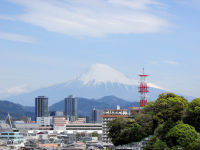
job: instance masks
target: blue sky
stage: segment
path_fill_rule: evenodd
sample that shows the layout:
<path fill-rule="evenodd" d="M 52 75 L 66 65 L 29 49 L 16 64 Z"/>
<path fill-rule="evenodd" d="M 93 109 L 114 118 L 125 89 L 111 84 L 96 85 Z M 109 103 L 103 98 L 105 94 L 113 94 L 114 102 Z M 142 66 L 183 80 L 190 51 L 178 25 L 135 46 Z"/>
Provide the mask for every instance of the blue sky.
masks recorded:
<path fill-rule="evenodd" d="M 199 89 L 200 85 L 200 72 L 199 68 L 200 64 L 200 0 L 106 0 L 36 0 L 32 1 L 22 0 L 1 0 L 0 5 L 0 98 L 5 98 L 8 96 L 26 92 L 58 83 L 65 82 L 69 80 L 93 64 L 98 63 L 106 64 L 125 74 L 129 77 L 137 79 L 142 67 L 145 67 L 145 71 L 150 74 L 149 81 L 167 90 L 189 96 L 200 97 Z"/>

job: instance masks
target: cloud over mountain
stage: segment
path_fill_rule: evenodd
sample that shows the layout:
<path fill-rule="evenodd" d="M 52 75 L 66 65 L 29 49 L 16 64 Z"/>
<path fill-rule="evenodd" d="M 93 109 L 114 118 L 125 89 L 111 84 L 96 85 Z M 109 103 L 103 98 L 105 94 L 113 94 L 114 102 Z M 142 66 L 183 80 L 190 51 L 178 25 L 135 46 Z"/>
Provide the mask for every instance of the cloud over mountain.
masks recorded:
<path fill-rule="evenodd" d="M 12 16 L 14 19 L 29 23 L 43 28 L 49 31 L 64 34 L 75 36 L 86 36 L 99 37 L 104 36 L 110 34 L 118 34 L 141 33 L 154 33 L 162 31 L 170 26 L 169 21 L 164 17 L 161 8 L 164 6 L 156 0 L 91 0 L 78 0 L 74 1 L 70 0 L 61 1 L 57 0 L 36 0 L 32 1 L 22 0 L 8 0 L 11 2 L 23 6 L 24 13 Z M 5 19 L 12 17 L 4 15 L 6 16 L 1 17 Z"/>

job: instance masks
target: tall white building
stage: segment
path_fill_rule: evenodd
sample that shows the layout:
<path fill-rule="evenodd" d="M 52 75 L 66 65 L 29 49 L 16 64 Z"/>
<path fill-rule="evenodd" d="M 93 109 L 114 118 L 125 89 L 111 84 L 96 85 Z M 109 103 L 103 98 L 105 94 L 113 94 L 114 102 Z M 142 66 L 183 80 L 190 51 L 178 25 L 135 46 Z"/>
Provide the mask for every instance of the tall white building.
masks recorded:
<path fill-rule="evenodd" d="M 103 130 L 102 134 L 103 132 L 102 137 L 102 141 L 106 143 L 111 143 L 111 139 L 109 138 L 108 137 L 108 130 L 107 123 L 112 120 L 119 117 L 129 117 L 127 110 L 128 109 L 120 109 L 119 105 L 118 107 L 117 105 L 117 109 L 106 109 L 104 110 L 104 114 L 102 116 L 102 132 Z"/>

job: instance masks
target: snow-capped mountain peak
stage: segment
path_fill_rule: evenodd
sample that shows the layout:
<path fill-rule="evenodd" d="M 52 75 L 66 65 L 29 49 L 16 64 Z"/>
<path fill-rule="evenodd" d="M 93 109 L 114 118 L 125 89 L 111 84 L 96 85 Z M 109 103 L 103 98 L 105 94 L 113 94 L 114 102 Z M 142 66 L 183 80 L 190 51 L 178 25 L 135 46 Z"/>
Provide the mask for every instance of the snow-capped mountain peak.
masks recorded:
<path fill-rule="evenodd" d="M 103 64 L 93 64 L 87 71 L 83 73 L 79 76 L 78 76 L 77 80 L 81 81 L 84 85 L 93 85 L 93 86 L 104 83 L 104 84 L 111 83 L 115 83 L 127 85 L 138 85 L 138 80 L 132 79 L 127 77 L 122 73 L 118 71 L 107 65 Z M 149 86 L 152 87 L 161 89 L 163 89 L 151 83 L 149 83 Z"/>
<path fill-rule="evenodd" d="M 77 79 L 83 82 L 84 85 L 89 84 L 96 85 L 104 83 L 104 84 L 109 83 L 114 83 L 130 85 L 137 85 L 137 81 L 132 79 L 127 78 L 125 75 L 118 71 L 114 69 L 107 65 L 103 64 L 93 64 L 87 71 L 80 75 Z"/>
<path fill-rule="evenodd" d="M 76 97 L 93 98 L 99 98 L 103 96 L 112 95 L 128 100 L 133 101 L 139 100 L 139 96 L 138 89 L 139 80 L 138 73 L 135 73 L 135 79 L 126 77 L 124 74 L 118 71 L 107 65 L 101 64 L 94 64 L 85 72 L 81 74 L 77 77 L 64 83 L 57 84 L 47 87 L 36 90 L 29 93 L 22 94 L 18 96 L 8 98 L 8 100 L 14 101 L 22 104 L 31 105 L 29 104 L 34 105 L 34 103 L 33 99 L 39 95 L 44 95 L 50 98 L 50 104 L 57 102 L 71 94 L 72 94 Z M 149 89 L 149 96 L 148 100 L 155 100 L 161 92 L 162 93 L 166 91 L 163 89 L 153 84 L 149 83 L 148 85 L 152 88 Z"/>

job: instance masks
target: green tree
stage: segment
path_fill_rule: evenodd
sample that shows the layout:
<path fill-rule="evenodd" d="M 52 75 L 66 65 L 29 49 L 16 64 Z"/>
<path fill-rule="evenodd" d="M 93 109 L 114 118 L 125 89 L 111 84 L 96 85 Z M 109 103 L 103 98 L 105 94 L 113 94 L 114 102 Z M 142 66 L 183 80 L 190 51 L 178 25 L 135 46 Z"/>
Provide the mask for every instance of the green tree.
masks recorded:
<path fill-rule="evenodd" d="M 196 150 L 200 150 L 200 140 L 198 140 L 192 143 L 190 143 L 189 147 L 191 148 L 189 149 Z"/>
<path fill-rule="evenodd" d="M 191 103 L 190 101 L 186 114 L 186 116 L 184 118 L 184 122 L 193 126 L 194 126 L 197 131 L 200 132 L 200 98 L 198 98 L 194 99 Z"/>
<path fill-rule="evenodd" d="M 153 150 L 153 145 L 156 141 L 157 140 L 156 136 L 151 136 L 147 144 L 144 148 L 144 150 Z"/>
<path fill-rule="evenodd" d="M 140 125 L 141 125 L 144 131 L 145 131 L 144 136 L 146 136 L 146 137 L 153 134 L 154 132 L 155 127 L 153 121 L 153 116 L 152 114 L 144 113 L 140 113 L 136 115 L 135 118 L 136 122 Z"/>
<path fill-rule="evenodd" d="M 149 102 L 139 113 L 135 115 L 135 119 L 138 124 L 140 124 L 145 132 L 146 137 L 150 136 L 148 135 L 153 135 L 154 131 L 157 126 L 157 123 L 155 123 L 153 117 L 154 119 L 155 113 L 155 109 L 154 102 Z"/>
<path fill-rule="evenodd" d="M 80 138 L 81 137 L 80 133 L 76 133 L 76 138 Z"/>
<path fill-rule="evenodd" d="M 154 102 L 151 102 L 143 108 L 140 112 L 140 113 L 135 116 L 136 121 L 141 125 L 146 132 L 146 136 L 151 135 L 155 133 L 158 138 L 165 141 L 165 136 L 172 127 L 176 125 L 176 122 L 182 120 L 182 117 L 186 110 L 188 106 L 188 103 L 186 99 L 180 96 L 170 93 L 164 94 L 164 93 L 159 95 L 158 99 L 153 103 Z"/>
<path fill-rule="evenodd" d="M 125 143 L 123 143 L 124 137 L 122 137 L 121 132 L 123 130 L 124 130 L 127 124 L 127 119 L 123 117 L 118 117 L 120 118 L 117 118 L 113 120 L 108 122 L 108 128 L 109 132 L 108 136 L 110 137 L 113 144 L 117 146 L 117 145 L 121 145 Z"/>
<path fill-rule="evenodd" d="M 141 109 L 140 113 L 145 114 L 152 114 L 152 116 L 155 112 L 154 107 L 154 102 L 150 101 L 152 102 L 148 102 L 148 104 L 142 109 Z"/>
<path fill-rule="evenodd" d="M 156 101 L 148 103 L 138 114 L 134 115 L 134 119 L 118 118 L 108 123 L 109 131 L 109 138 L 110 136 L 114 145 L 121 145 L 133 142 L 141 141 L 144 137 L 148 137 L 153 134 L 144 149 L 146 150 L 167 150 L 171 149 L 176 150 L 196 150 L 200 149 L 200 140 L 197 131 L 200 131 L 200 99 L 194 99 L 189 105 L 187 101 L 184 97 L 171 93 L 163 94 L 160 94 Z M 187 123 L 189 124 L 183 124 L 183 122 Z"/>
<path fill-rule="evenodd" d="M 180 146 L 185 149 L 190 149 L 189 147 L 191 143 L 196 142 L 198 141 L 199 137 L 197 132 L 194 127 L 187 124 L 179 123 L 181 124 L 179 124 L 175 126 L 171 129 L 169 131 L 166 136 L 168 145 L 171 147 L 176 146 Z"/>
<path fill-rule="evenodd" d="M 144 150 L 168 150 L 171 148 L 168 148 L 167 144 L 159 139 L 155 136 L 152 136 L 149 141 L 148 143 L 144 148 Z"/>
<path fill-rule="evenodd" d="M 96 132 L 92 132 L 92 137 L 98 137 L 100 135 Z"/>
<path fill-rule="evenodd" d="M 145 124 L 144 122 L 146 122 L 146 126 L 150 126 L 154 135 L 147 144 L 146 149 L 167 149 L 167 147 L 169 143 L 167 137 L 168 133 L 173 127 L 177 125 L 177 122 L 182 122 L 183 116 L 188 108 L 188 103 L 186 99 L 180 96 L 179 96 L 172 93 L 163 94 L 160 94 L 157 100 L 149 105 L 145 106 L 143 110 L 136 116 L 136 121 L 140 123 L 141 124 Z M 174 143 L 173 143 L 169 146 L 174 149 L 179 149 L 180 145 L 178 145 Z M 152 121 L 147 119 L 145 121 L 144 116 L 148 114 L 152 117 Z M 144 117 L 139 117 L 142 116 Z M 163 145 L 164 147 L 161 146 Z"/>
<path fill-rule="evenodd" d="M 175 126 L 176 124 L 176 123 L 171 121 L 167 121 L 167 122 L 162 123 L 164 124 L 159 124 L 157 128 L 155 129 L 154 134 L 156 137 L 163 141 L 166 141 L 166 135 L 169 131 L 169 130 Z"/>
<path fill-rule="evenodd" d="M 155 143 L 153 145 L 153 150 L 168 150 L 169 149 L 166 143 L 160 140 L 161 139 L 156 139 Z"/>
<path fill-rule="evenodd" d="M 144 132 L 141 125 L 140 125 L 134 120 L 129 119 L 121 117 L 120 117 L 113 120 L 108 123 L 109 133 L 110 134 L 108 134 L 111 139 L 112 142 L 115 146 L 120 145 L 127 144 L 131 142 L 136 142 L 141 141 L 144 137 Z"/>
<path fill-rule="evenodd" d="M 142 127 L 142 126 L 135 122 L 136 123 L 133 123 L 125 128 L 125 129 L 129 129 L 127 130 L 128 132 L 123 133 L 125 134 L 121 133 L 125 136 L 128 135 L 128 143 L 133 142 L 138 142 L 142 140 L 145 136 L 144 135 L 144 131 Z"/>
<path fill-rule="evenodd" d="M 157 121 L 158 124 L 163 124 L 163 123 L 168 121 L 172 122 L 176 122 L 182 119 L 182 116 L 185 111 L 188 107 L 188 103 L 187 100 L 180 96 L 178 96 L 172 93 L 169 93 L 165 94 L 160 94 L 157 100 L 155 101 L 154 106 L 155 115 L 157 115 L 153 118 Z"/>

